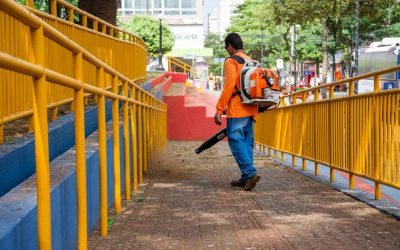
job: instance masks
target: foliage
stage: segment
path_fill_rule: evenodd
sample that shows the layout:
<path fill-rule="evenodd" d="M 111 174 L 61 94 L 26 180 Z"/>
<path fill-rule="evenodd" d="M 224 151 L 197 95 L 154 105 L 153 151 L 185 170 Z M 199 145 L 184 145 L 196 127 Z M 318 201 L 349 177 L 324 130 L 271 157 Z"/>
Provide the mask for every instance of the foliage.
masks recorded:
<path fill-rule="evenodd" d="M 148 60 L 153 59 L 157 57 L 159 53 L 159 29 L 160 21 L 157 19 L 147 15 L 135 15 L 129 20 L 125 23 L 120 21 L 118 25 L 127 31 L 137 35 L 145 41 L 147 45 L 148 55 Z M 164 24 L 162 26 L 162 49 L 163 53 L 170 52 L 172 48 L 175 40 L 173 34 L 170 29 L 168 25 Z"/>
<path fill-rule="evenodd" d="M 217 34 L 213 33 L 209 33 L 206 37 L 204 43 L 204 47 L 211 48 L 213 49 L 213 52 L 214 58 L 224 58 L 228 56 L 228 54 L 225 50 L 224 45 L 224 41 L 223 37 L 222 37 Z M 213 59 L 209 59 L 209 71 L 214 75 L 221 75 L 222 67 L 223 67 L 222 63 L 216 62 L 215 63 Z"/>
<path fill-rule="evenodd" d="M 341 51 L 346 61 L 349 62 L 354 49 L 355 25 L 355 0 L 249 0 L 238 6 L 230 26 L 227 31 L 241 34 L 245 44 L 245 50 L 254 58 L 259 59 L 263 47 L 265 49 L 263 62 L 267 64 L 274 64 L 276 57 L 291 61 L 293 56 L 291 51 L 292 27 L 298 25 L 297 31 L 296 56 L 298 60 L 311 60 L 322 63 L 323 55 L 322 45 L 324 30 L 327 30 L 327 47 L 329 54 L 333 55 L 337 51 Z M 395 36 L 400 36 L 400 4 L 394 0 L 359 0 L 359 35 L 360 45 L 380 40 L 384 37 Z"/>
<path fill-rule="evenodd" d="M 48 12 L 49 8 L 48 3 L 49 5 L 49 1 L 47 0 L 34 0 L 34 5 L 35 9 L 37 9 L 43 11 Z M 69 3 L 70 3 L 75 6 L 79 6 L 78 5 L 79 0 L 64 0 Z M 26 0 L 16 0 L 16 2 L 20 3 L 25 5 L 26 4 Z"/>

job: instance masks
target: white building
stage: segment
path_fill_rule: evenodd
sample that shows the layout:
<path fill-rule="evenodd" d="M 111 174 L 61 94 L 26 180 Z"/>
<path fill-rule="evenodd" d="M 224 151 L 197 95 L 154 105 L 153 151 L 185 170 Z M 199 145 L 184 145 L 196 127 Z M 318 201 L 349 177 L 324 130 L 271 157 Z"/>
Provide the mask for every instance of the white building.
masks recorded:
<path fill-rule="evenodd" d="M 175 42 L 173 50 L 180 49 L 190 49 L 194 48 L 196 49 L 203 48 L 204 39 L 203 24 L 203 0 L 119 0 L 120 7 L 117 11 L 122 19 L 129 18 L 134 15 L 148 14 L 154 17 L 162 19 L 163 24 L 168 24 L 175 37 Z"/>
<path fill-rule="evenodd" d="M 231 17 L 234 16 L 234 11 L 236 7 L 240 4 L 243 4 L 244 0 L 221 0 L 218 6 L 214 10 L 210 16 L 209 23 L 209 32 L 214 33 L 221 35 L 224 35 L 231 22 Z"/>

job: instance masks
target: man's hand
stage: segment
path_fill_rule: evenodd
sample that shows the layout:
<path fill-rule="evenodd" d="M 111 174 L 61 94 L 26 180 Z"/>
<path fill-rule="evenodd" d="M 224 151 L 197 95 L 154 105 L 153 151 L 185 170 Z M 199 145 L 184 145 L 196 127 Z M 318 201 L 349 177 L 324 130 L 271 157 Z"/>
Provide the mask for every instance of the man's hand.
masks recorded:
<path fill-rule="evenodd" d="M 216 113 L 214 116 L 214 121 L 216 125 L 221 125 L 222 123 L 221 118 L 222 114 Z"/>

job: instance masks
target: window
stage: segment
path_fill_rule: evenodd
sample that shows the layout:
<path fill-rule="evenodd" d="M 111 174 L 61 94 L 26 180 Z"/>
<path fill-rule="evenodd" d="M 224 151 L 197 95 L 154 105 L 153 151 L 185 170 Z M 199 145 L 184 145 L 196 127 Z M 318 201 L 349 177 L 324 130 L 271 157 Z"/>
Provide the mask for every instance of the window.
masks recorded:
<path fill-rule="evenodd" d="M 182 10 L 182 15 L 197 15 L 197 12 L 194 10 Z"/>
<path fill-rule="evenodd" d="M 156 10 L 154 11 L 153 12 L 153 16 L 158 16 L 162 14 L 162 11 L 160 10 Z"/>
<path fill-rule="evenodd" d="M 177 8 L 181 7 L 179 5 L 179 0 L 163 0 L 165 1 L 164 3 L 164 7 L 167 8 Z"/>
<path fill-rule="evenodd" d="M 135 0 L 135 9 L 147 9 L 149 0 Z"/>
<path fill-rule="evenodd" d="M 197 6 L 197 1 L 195 0 L 181 0 L 182 2 L 182 9 L 195 9 L 197 8 L 196 4 Z"/>
<path fill-rule="evenodd" d="M 162 0 L 154 0 L 154 8 L 162 8 Z"/>
<path fill-rule="evenodd" d="M 166 15 L 171 15 L 169 16 L 178 15 L 180 14 L 179 10 L 165 10 L 164 13 Z"/>
<path fill-rule="evenodd" d="M 124 8 L 127 9 L 131 9 L 133 7 L 132 2 L 134 0 L 124 0 Z"/>

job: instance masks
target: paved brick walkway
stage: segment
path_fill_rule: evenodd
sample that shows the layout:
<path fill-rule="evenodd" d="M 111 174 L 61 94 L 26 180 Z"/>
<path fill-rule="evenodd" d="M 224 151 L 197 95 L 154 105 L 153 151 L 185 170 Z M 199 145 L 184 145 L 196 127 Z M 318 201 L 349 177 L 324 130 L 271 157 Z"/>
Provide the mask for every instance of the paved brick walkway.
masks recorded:
<path fill-rule="evenodd" d="M 294 170 L 278 166 L 267 158 L 255 157 L 255 163 L 262 178 L 256 189 L 250 192 L 230 187 L 229 182 L 239 177 L 239 171 L 231 156 L 226 142 L 220 143 L 210 150 L 198 155 L 192 153 L 199 142 L 170 142 L 162 155 L 152 163 L 152 167 L 145 176 L 145 183 L 140 186 L 142 193 L 135 195 L 133 200 L 126 204 L 121 215 L 116 218 L 107 237 L 100 237 L 98 231 L 94 231 L 89 240 L 89 249 L 370 249 L 400 249 L 400 222 L 386 216 L 373 208 L 331 188 L 299 174 Z"/>

